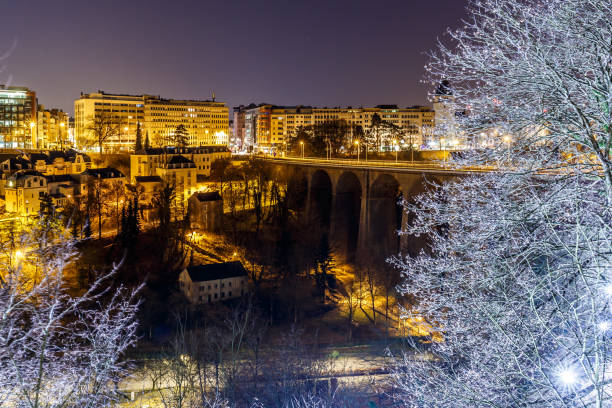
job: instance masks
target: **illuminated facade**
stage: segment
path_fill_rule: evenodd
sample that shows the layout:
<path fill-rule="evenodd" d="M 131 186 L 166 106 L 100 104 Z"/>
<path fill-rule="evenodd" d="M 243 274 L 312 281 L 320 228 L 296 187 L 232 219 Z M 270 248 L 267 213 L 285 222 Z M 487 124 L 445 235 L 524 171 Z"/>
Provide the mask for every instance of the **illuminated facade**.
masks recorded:
<path fill-rule="evenodd" d="M 47 193 L 47 180 L 40 172 L 33 170 L 22 170 L 15 173 L 8 178 L 5 188 L 6 212 L 27 216 L 36 215 L 40 210 L 40 206 L 42 195 Z"/>
<path fill-rule="evenodd" d="M 75 101 L 75 136 L 80 147 L 96 146 L 95 137 L 87 128 L 96 114 L 105 114 L 111 116 L 112 120 L 120 124 L 120 132 L 106 143 L 111 150 L 119 150 L 128 151 L 133 149 L 136 139 L 136 130 L 140 122 L 143 140 L 148 133 L 151 145 L 157 147 L 173 145 L 173 137 L 176 129 L 180 124 L 186 128 L 188 135 L 188 146 L 219 145 L 227 145 L 229 121 L 227 106 L 223 103 L 212 101 L 185 100 L 165 99 L 158 96 L 146 95 L 129 95 L 109 94 L 98 90 L 98 93 L 82 94 L 80 98 Z"/>
<path fill-rule="evenodd" d="M 88 128 L 96 115 L 105 115 L 112 121 L 120 125 L 118 134 L 111 137 L 105 142 L 105 148 L 114 151 L 132 149 L 135 144 L 137 123 L 144 123 L 144 96 L 111 94 L 100 91 L 96 93 L 86 94 L 81 93 L 81 97 L 75 101 L 74 107 L 75 117 L 75 137 L 78 147 L 82 149 L 93 149 L 97 147 L 97 141 L 95 136 Z"/>
<path fill-rule="evenodd" d="M 36 147 L 36 117 L 37 107 L 36 94 L 27 88 L 19 87 L 7 87 L 0 84 L 0 146 L 7 148 L 29 148 Z"/>
<path fill-rule="evenodd" d="M 340 120 L 345 121 L 353 131 L 358 127 L 362 128 L 364 132 L 369 133 L 373 115 L 378 114 L 382 120 L 393 124 L 403 129 L 406 139 L 411 141 L 415 148 L 421 146 L 434 125 L 434 112 L 430 107 L 417 106 L 405 108 L 400 108 L 394 105 L 382 105 L 372 108 L 317 108 L 300 106 L 290 107 L 267 105 L 252 105 L 239 107 L 234 109 L 234 130 L 235 138 L 242 141 L 244 147 L 259 150 L 268 151 L 274 148 L 282 149 L 292 136 L 294 136 L 300 127 L 322 124 L 326 122 Z"/>
<path fill-rule="evenodd" d="M 45 109 L 44 105 L 39 105 L 37 113 L 36 139 L 33 145 L 41 149 L 58 149 L 63 150 L 72 144 L 69 138 L 69 129 L 70 125 L 68 115 L 61 110 L 55 109 Z"/>
<path fill-rule="evenodd" d="M 136 181 L 136 177 L 151 176 L 159 175 L 157 169 L 174 156 L 182 156 L 190 160 L 195 166 L 195 171 L 197 175 L 209 176 L 212 164 L 215 160 L 223 158 L 230 158 L 230 152 L 226 146 L 208 146 L 189 148 L 150 148 L 141 150 L 136 152 L 130 156 L 130 171 L 132 183 Z"/>
<path fill-rule="evenodd" d="M 188 146 L 221 145 L 228 145 L 229 114 L 227 106 L 223 103 L 206 101 L 162 99 L 158 97 L 145 97 L 145 114 L 144 129 L 149 132 L 151 143 L 155 146 L 160 146 L 172 145 L 171 140 L 178 125 L 184 125 L 188 133 Z"/>

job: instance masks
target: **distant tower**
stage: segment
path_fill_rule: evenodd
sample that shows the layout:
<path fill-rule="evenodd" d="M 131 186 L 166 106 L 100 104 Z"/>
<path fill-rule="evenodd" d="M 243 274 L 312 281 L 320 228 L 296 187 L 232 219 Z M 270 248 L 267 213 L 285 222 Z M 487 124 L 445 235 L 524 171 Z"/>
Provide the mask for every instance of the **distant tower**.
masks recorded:
<path fill-rule="evenodd" d="M 211 90 L 211 94 L 212 102 L 215 102 L 215 95 L 214 90 Z"/>

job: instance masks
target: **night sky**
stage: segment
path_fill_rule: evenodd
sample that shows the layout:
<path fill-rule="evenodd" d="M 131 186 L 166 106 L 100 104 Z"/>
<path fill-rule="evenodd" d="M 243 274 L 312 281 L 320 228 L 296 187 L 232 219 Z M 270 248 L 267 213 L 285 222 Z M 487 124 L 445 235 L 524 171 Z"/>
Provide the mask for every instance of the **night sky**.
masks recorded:
<path fill-rule="evenodd" d="M 300 1 L 114 0 L 93 1 L 85 0 L 0 0 L 0 83 L 29 87 L 37 92 L 39 103 L 73 112 L 73 102 L 81 92 L 105 91 L 137 94 L 146 93 L 175 98 L 208 99 L 213 89 L 218 99 L 232 106 L 256 102 L 291 105 L 298 104 L 318 106 L 371 106 L 379 104 L 396 104 L 403 106 L 427 103 L 427 86 L 421 83 L 426 52 L 434 48 L 438 37 L 443 38 L 447 27 L 456 27 L 464 16 L 467 0 L 327 1 Z"/>

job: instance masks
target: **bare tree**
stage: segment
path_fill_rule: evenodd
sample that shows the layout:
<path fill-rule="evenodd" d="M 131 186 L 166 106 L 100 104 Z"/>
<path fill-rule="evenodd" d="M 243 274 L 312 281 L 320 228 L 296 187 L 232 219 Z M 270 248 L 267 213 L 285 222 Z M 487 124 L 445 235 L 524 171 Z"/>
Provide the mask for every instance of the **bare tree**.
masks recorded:
<path fill-rule="evenodd" d="M 135 315 L 137 306 L 133 294 L 121 288 L 113 289 L 109 283 L 118 265 L 109 274 L 101 275 L 80 296 L 69 295 L 64 280 L 64 272 L 77 253 L 69 234 L 57 232 L 55 242 L 33 241 L 34 236 L 41 237 L 45 234 L 35 234 L 38 225 L 32 231 L 1 243 L 2 257 L 12 262 L 3 262 L 0 284 L 0 394 L 0 405 L 37 408 L 79 407 L 111 407 L 119 396 L 115 387 L 128 368 L 120 357 L 136 340 L 136 326 Z"/>
<path fill-rule="evenodd" d="M 121 208 L 119 208 L 123 205 L 125 198 L 125 188 L 123 182 L 115 180 L 110 182 L 107 193 L 109 197 L 114 203 L 114 208 L 112 208 L 112 214 L 115 219 L 117 234 L 119 233 L 120 224 Z"/>
<path fill-rule="evenodd" d="M 611 404 L 610 304 L 612 293 L 612 169 L 610 160 L 612 137 L 610 103 L 612 99 L 612 2 L 601 0 L 545 0 L 529 1 L 487 0 L 472 2 L 471 15 L 463 28 L 450 33 L 452 46 L 441 46 L 428 68 L 435 83 L 446 81 L 444 97 L 454 114 L 456 133 L 472 141 L 484 136 L 484 150 L 457 159 L 457 165 L 496 165 L 497 170 L 438 186 L 407 207 L 416 217 L 404 233 L 427 235 L 430 247 L 415 258 L 395 259 L 405 278 L 399 290 L 417 301 L 415 308 L 405 311 L 406 316 L 424 319 L 442 338 L 426 346 L 434 358 L 427 361 L 408 353 L 400 358 L 393 375 L 397 397 L 410 407 L 605 407 Z M 426 347 L 415 341 L 411 346 L 424 352 Z"/>
<path fill-rule="evenodd" d="M 103 110 L 102 111 L 96 112 L 89 122 L 86 129 L 94 140 L 93 141 L 98 146 L 100 154 L 103 154 L 104 145 L 112 138 L 120 135 L 122 125 L 121 121 L 111 114 Z"/>

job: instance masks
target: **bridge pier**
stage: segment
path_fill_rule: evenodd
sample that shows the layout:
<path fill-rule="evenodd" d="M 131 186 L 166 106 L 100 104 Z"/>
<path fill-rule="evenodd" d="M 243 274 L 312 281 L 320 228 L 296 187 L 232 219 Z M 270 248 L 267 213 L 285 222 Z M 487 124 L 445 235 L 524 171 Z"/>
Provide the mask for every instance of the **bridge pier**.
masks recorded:
<path fill-rule="evenodd" d="M 416 255 L 425 243 L 425 239 L 404 235 L 398 238 L 395 234 L 410 222 L 411 215 L 405 212 L 400 213 L 396 203 L 400 193 L 407 202 L 426 190 L 427 180 L 441 182 L 469 173 L 445 168 L 433 168 L 426 166 L 422 168 L 375 164 L 367 168 L 363 162 L 351 164 L 330 161 L 275 159 L 274 164 L 285 168 L 289 167 L 297 180 L 303 180 L 306 190 L 300 200 L 306 199 L 303 207 L 310 222 L 319 219 L 322 228 L 330 233 L 330 241 L 340 255 L 352 261 L 355 254 L 375 254 L 382 258 L 393 255 L 399 251 L 405 254 Z"/>

